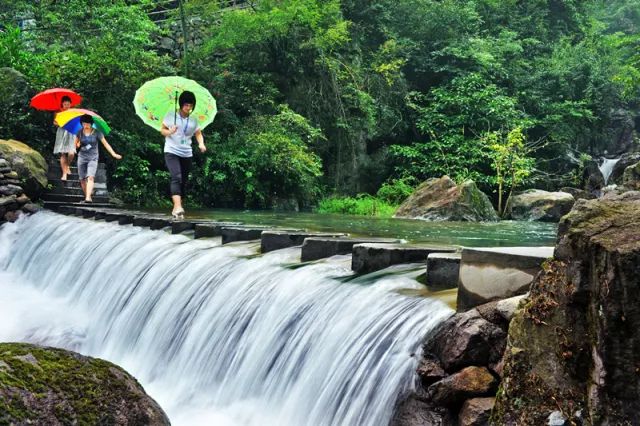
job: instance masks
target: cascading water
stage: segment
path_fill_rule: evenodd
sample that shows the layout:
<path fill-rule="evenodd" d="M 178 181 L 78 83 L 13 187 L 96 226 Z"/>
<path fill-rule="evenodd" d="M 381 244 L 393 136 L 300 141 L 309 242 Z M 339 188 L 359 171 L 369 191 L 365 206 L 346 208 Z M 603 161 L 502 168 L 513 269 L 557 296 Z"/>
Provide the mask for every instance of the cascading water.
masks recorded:
<path fill-rule="evenodd" d="M 340 259 L 293 268 L 299 251 L 290 248 L 255 257 L 255 245 L 218 246 L 214 241 L 191 240 L 183 236 L 74 218 L 43 212 L 0 229 L 0 341 L 25 341 L 66 348 L 113 361 L 127 369 L 164 408 L 174 424 L 262 425 L 388 425 L 397 397 L 411 388 L 423 336 L 453 312 L 440 301 L 400 294 L 399 289 L 420 288 L 412 277 L 392 274 L 369 283 L 363 280 L 344 283 L 334 278 L 351 275 L 347 265 Z"/>
<path fill-rule="evenodd" d="M 620 159 L 620 158 L 611 159 L 603 158 L 603 161 L 599 168 L 602 174 L 604 179 L 605 184 L 606 186 L 616 164 Z"/>

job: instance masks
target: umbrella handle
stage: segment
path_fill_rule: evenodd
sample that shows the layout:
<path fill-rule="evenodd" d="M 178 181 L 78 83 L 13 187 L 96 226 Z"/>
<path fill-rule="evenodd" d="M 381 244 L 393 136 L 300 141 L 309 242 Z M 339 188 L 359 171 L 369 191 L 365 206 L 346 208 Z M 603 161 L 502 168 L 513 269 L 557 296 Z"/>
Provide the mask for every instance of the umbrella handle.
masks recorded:
<path fill-rule="evenodd" d="M 174 99 L 174 126 L 177 125 L 177 104 L 178 92 L 176 89 Z"/>

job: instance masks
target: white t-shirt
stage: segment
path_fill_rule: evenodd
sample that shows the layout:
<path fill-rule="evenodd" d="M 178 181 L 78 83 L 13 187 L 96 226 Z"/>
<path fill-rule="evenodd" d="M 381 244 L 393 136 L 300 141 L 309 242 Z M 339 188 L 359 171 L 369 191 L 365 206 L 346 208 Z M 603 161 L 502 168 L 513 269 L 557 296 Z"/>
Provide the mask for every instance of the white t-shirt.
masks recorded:
<path fill-rule="evenodd" d="M 163 123 L 169 128 L 175 125 L 178 128 L 174 134 L 166 136 L 165 139 L 164 152 L 187 158 L 193 156 L 192 147 L 192 138 L 195 132 L 199 130 L 199 126 L 196 118 L 191 116 L 191 115 L 185 118 L 182 117 L 179 112 L 169 112 L 164 118 Z"/>

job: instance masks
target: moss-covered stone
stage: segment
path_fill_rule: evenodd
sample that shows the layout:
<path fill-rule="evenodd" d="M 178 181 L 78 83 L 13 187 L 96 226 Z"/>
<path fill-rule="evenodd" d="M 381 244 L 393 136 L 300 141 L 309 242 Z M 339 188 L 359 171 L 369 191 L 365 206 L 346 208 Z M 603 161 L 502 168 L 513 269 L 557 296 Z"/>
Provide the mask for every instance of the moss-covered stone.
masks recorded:
<path fill-rule="evenodd" d="M 28 196 L 33 199 L 37 198 L 46 187 L 48 182 L 47 177 L 48 166 L 45 160 L 40 153 L 23 143 L 15 140 L 4 140 L 0 139 L 0 156 L 6 158 L 10 163 L 13 170 L 17 172 L 19 178 L 22 182 L 22 186 Z"/>
<path fill-rule="evenodd" d="M 107 361 L 84 356 L 65 350 L 20 343 L 0 343 L 0 424 L 51 424 L 158 425 L 169 424 L 168 418 L 155 401 L 146 394 L 140 384 L 123 369 Z"/>
<path fill-rule="evenodd" d="M 397 210 L 395 217 L 402 218 L 408 218 L 437 221 L 495 221 L 499 219 L 488 197 L 478 189 L 475 183 L 469 180 L 457 186 L 447 175 L 437 179 L 430 179 L 422 183 L 406 201 Z"/>

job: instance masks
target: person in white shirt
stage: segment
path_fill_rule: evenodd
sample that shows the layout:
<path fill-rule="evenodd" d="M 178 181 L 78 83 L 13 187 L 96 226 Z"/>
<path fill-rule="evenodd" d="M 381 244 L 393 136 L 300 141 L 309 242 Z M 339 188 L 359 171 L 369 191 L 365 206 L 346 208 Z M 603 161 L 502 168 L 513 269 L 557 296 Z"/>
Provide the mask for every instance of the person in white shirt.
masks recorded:
<path fill-rule="evenodd" d="M 196 118 L 191 116 L 196 104 L 195 95 L 189 91 L 183 91 L 178 99 L 179 109 L 168 113 L 164 118 L 161 129 L 161 134 L 165 136 L 164 153 L 166 164 L 171 176 L 170 191 L 173 204 L 172 214 L 174 218 L 180 219 L 184 217 L 183 199 L 186 195 L 186 187 L 193 157 L 192 144 L 192 139 L 194 135 L 201 153 L 207 152 L 204 143 L 204 138 Z"/>

